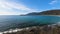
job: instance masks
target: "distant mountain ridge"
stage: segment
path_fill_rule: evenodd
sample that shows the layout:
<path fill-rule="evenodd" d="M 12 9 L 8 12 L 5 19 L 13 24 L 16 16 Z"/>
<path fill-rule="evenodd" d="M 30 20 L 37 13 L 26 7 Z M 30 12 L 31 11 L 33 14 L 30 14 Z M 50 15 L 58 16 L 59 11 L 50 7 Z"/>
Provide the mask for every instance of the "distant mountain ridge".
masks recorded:
<path fill-rule="evenodd" d="M 25 15 L 60 15 L 60 10 L 49 10 L 41 12 L 38 13 L 34 12 L 27 14 Z"/>

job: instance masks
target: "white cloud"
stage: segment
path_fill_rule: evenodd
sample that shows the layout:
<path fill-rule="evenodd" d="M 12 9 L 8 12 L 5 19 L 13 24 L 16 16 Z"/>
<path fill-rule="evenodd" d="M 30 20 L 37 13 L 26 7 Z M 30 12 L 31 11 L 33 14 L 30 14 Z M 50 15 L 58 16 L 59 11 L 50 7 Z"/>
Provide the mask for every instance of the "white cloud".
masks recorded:
<path fill-rule="evenodd" d="M 11 12 L 0 12 L 0 15 L 11 15 L 13 13 Z"/>
<path fill-rule="evenodd" d="M 57 3 L 58 1 L 59 0 L 54 0 L 52 1 L 48 4 L 52 4 L 50 5 Z"/>
<path fill-rule="evenodd" d="M 4 1 L 0 0 L 0 7 L 2 10 L 2 7 L 4 11 L 4 9 L 8 9 L 6 10 L 7 12 L 3 11 L 4 12 L 0 11 L 0 14 L 7 14 L 8 13 L 8 15 L 11 14 L 22 14 L 21 11 L 27 11 L 24 13 L 23 14 L 31 12 L 36 12 L 38 10 L 28 8 L 28 7 L 20 3 L 12 2 L 7 2 L 6 0 Z M 12 9 L 14 8 L 15 9 L 21 10 L 20 13 L 18 11 L 16 12 L 12 12 L 12 13 L 8 11 L 7 10 L 14 11 L 16 11 Z"/>

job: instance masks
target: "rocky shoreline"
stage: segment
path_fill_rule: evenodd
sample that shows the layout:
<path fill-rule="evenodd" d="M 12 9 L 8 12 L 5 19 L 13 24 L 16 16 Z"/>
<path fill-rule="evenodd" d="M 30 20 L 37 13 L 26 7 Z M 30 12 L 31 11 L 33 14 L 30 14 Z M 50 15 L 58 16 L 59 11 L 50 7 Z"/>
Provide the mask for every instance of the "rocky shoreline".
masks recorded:
<path fill-rule="evenodd" d="M 20 29 L 11 30 L 3 32 L 3 34 L 60 34 L 60 26 L 57 24 L 54 24 L 50 25 L 38 26 L 29 27 Z"/>

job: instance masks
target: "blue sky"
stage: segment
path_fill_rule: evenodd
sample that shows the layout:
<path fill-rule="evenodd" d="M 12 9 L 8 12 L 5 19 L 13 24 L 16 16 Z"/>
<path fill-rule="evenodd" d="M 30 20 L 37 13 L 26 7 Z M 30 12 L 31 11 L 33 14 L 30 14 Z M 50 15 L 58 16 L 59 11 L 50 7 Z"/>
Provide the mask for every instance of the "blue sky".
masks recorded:
<path fill-rule="evenodd" d="M 0 15 L 15 15 L 26 14 L 32 12 L 40 12 L 46 10 L 59 9 L 60 9 L 60 0 L 0 0 Z"/>

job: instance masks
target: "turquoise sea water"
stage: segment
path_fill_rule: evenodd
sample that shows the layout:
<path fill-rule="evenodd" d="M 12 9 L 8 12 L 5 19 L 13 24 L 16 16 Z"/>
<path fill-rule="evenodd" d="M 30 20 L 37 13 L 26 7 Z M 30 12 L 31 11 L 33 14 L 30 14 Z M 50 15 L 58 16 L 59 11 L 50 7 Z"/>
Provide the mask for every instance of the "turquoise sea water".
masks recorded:
<path fill-rule="evenodd" d="M 33 26 L 38 26 L 39 24 L 39 26 L 43 25 L 52 24 L 60 22 L 60 16 L 0 16 L 0 31 L 5 31 L 10 29 L 21 28 Z"/>

